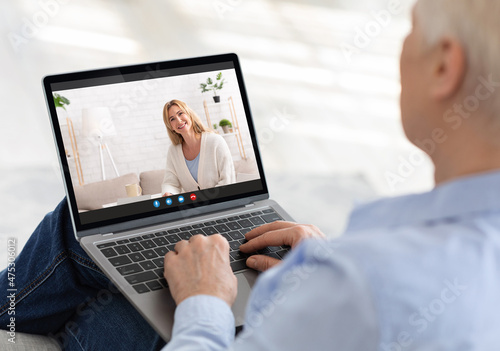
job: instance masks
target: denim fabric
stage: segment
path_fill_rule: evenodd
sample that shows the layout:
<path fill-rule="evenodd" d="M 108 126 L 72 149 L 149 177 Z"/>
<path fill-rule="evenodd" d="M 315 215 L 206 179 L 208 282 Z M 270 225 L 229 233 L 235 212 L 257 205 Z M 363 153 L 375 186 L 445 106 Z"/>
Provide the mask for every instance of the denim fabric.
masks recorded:
<path fill-rule="evenodd" d="M 159 336 L 130 304 L 87 255 L 75 239 L 66 200 L 63 200 L 54 211 L 48 214 L 38 226 L 15 261 L 15 324 L 16 331 L 30 333 L 48 335 L 55 338 L 65 350 L 159 350 L 165 343 Z M 5 330 L 10 322 L 8 293 L 9 283 L 6 269 L 0 273 L 0 328 Z"/>

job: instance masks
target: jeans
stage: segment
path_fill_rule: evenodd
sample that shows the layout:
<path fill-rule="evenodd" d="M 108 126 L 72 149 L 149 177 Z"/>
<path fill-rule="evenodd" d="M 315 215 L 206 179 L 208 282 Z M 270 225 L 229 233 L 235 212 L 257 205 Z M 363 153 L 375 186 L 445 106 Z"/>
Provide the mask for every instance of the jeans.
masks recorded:
<path fill-rule="evenodd" d="M 15 331 L 47 335 L 56 339 L 64 350 L 159 350 L 166 344 L 116 288 L 87 255 L 75 239 L 67 203 L 65 198 L 55 210 L 47 215 L 38 226 L 15 261 L 15 278 L 14 282 L 15 306 L 10 303 L 10 289 L 7 270 L 0 272 L 0 329 L 8 329 L 11 317 L 15 317 Z"/>

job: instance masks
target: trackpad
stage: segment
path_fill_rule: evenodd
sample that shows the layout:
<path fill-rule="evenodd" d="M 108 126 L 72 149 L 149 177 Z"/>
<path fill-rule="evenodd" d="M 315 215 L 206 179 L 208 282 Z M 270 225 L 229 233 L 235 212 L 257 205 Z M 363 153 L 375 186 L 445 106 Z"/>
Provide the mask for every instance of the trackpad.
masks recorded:
<path fill-rule="evenodd" d="M 249 296 L 252 289 L 258 276 L 257 272 L 251 269 L 236 274 L 238 282 L 238 293 L 235 302 L 232 307 L 232 309 L 235 319 L 235 325 L 238 326 L 243 325 L 244 321 L 246 307 Z"/>

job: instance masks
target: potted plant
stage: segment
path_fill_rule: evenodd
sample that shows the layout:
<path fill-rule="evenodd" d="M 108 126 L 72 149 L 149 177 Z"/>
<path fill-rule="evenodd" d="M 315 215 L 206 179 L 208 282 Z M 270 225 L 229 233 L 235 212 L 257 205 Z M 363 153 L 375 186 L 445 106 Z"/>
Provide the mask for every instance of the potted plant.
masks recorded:
<path fill-rule="evenodd" d="M 54 93 L 53 96 L 55 107 L 61 107 L 65 110 L 66 110 L 65 105 L 69 105 L 70 103 L 70 101 L 66 98 L 56 93 Z"/>
<path fill-rule="evenodd" d="M 226 119 L 222 119 L 219 123 L 219 126 L 223 129 L 224 133 L 229 133 L 229 128 L 232 128 L 232 125 L 230 121 Z"/>
<path fill-rule="evenodd" d="M 219 72 L 216 77 L 215 81 L 211 78 L 209 77 L 206 82 L 207 83 L 202 83 L 200 84 L 200 88 L 202 91 L 202 93 L 213 91 L 214 95 L 213 98 L 215 103 L 221 102 L 220 101 L 220 97 L 221 96 L 217 95 L 217 90 L 221 90 L 223 87 L 224 81 L 225 81 L 222 77 L 222 72 Z"/>

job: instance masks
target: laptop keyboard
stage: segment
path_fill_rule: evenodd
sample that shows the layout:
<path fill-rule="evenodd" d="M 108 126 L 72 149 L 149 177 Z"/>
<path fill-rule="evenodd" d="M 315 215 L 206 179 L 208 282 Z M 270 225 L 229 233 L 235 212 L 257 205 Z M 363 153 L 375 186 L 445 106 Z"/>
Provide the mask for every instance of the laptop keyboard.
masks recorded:
<path fill-rule="evenodd" d="M 245 261 L 249 255 L 239 251 L 239 246 L 246 241 L 244 235 L 254 228 L 266 223 L 270 223 L 282 219 L 273 209 L 264 209 L 264 210 L 226 217 L 148 234 L 96 245 L 101 252 L 133 288 L 140 294 L 162 289 L 168 286 L 163 274 L 164 257 L 167 252 L 174 251 L 175 244 L 182 240 L 188 240 L 191 236 L 199 234 L 207 236 L 218 233 L 228 240 L 230 248 L 230 263 L 233 273 L 247 268 Z M 258 251 L 257 254 L 263 254 L 280 260 L 289 252 L 289 247 L 282 246 L 280 247 L 269 247 Z"/>

